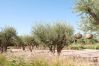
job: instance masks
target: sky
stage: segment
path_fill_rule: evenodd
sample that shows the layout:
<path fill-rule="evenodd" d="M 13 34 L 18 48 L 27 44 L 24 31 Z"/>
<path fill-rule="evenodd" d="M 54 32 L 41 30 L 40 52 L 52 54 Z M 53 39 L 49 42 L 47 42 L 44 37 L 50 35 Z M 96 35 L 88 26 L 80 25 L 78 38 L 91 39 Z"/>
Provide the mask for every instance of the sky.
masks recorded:
<path fill-rule="evenodd" d="M 77 13 L 75 13 L 75 10 L 73 8 L 75 4 L 75 0 L 0 0 L 0 28 L 7 26 L 14 26 L 12 27 L 16 28 L 17 31 L 19 35 L 27 34 L 31 34 L 32 27 L 36 25 L 34 24 L 43 23 L 51 24 L 57 21 L 65 21 L 71 24 L 76 30 L 77 32 L 78 25 L 77 27 L 78 20 L 79 18 Z"/>

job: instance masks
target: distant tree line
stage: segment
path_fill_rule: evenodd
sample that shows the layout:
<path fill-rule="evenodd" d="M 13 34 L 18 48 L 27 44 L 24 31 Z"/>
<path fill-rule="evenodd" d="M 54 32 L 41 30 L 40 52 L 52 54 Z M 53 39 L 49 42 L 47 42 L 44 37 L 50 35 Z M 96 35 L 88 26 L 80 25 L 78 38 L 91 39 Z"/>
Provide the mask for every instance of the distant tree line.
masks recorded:
<path fill-rule="evenodd" d="M 64 47 L 65 46 L 71 43 L 71 40 L 74 32 L 73 27 L 68 24 L 64 22 L 65 23 L 58 22 L 60 23 L 56 23 L 52 25 L 46 24 L 39 24 L 32 28 L 32 34 L 30 35 L 25 35 L 19 36 L 17 33 L 16 29 L 13 27 L 5 27 L 1 29 L 0 34 L 0 49 L 1 53 L 4 52 L 6 52 L 8 47 L 10 46 L 14 46 L 18 48 L 19 47 L 21 47 L 24 51 L 25 49 L 25 47 L 28 46 L 30 51 L 32 51 L 32 50 L 34 46 L 39 47 L 37 46 L 42 45 L 44 47 L 48 47 L 51 52 L 54 53 L 55 53 L 55 51 L 56 49 L 58 54 L 60 54 L 61 51 Z"/>

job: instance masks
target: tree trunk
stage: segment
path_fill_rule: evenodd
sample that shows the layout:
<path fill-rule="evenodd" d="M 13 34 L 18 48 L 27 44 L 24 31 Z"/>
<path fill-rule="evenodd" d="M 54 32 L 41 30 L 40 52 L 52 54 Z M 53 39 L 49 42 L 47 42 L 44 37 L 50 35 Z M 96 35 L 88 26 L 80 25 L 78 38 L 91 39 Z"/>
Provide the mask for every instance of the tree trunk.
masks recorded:
<path fill-rule="evenodd" d="M 2 45 L 1 47 L 1 53 L 3 53 L 4 52 L 3 47 Z"/>
<path fill-rule="evenodd" d="M 32 46 L 30 44 L 29 49 L 31 53 L 32 51 Z"/>
<path fill-rule="evenodd" d="M 23 51 L 25 51 L 25 46 L 22 46 Z"/>
<path fill-rule="evenodd" d="M 4 49 L 5 52 L 7 52 L 7 46 L 5 46 Z"/>

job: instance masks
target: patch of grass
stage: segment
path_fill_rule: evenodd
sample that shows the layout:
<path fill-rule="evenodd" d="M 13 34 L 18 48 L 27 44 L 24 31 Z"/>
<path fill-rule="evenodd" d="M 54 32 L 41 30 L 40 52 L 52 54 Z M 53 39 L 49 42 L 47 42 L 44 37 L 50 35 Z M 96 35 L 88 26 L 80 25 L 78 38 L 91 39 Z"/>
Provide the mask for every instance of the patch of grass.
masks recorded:
<path fill-rule="evenodd" d="M 6 58 L 7 57 L 5 57 L 2 55 L 0 55 L 0 66 L 5 66 L 9 64 L 9 63 Z"/>
<path fill-rule="evenodd" d="M 10 61 L 7 60 L 4 56 L 0 56 L 0 63 L 1 65 L 0 66 L 89 66 L 88 63 L 84 62 L 83 64 L 81 60 L 81 64 L 79 60 L 79 63 L 78 63 L 76 58 L 76 60 L 69 58 L 64 58 L 58 57 L 48 58 L 50 59 L 42 57 L 36 57 L 32 59 L 34 60 L 29 61 L 25 61 L 24 58 L 20 58 L 14 59 Z"/>
<path fill-rule="evenodd" d="M 33 62 L 29 65 L 34 66 L 49 66 L 48 62 L 44 61 L 45 60 L 35 59 L 36 60 L 32 61 Z"/>

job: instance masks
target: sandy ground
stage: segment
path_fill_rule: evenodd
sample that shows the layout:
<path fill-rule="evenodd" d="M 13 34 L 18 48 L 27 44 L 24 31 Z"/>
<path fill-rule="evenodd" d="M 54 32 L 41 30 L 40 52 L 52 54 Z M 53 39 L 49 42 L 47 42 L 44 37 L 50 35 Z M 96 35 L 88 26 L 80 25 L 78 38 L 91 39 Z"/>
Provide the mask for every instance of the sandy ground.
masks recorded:
<path fill-rule="evenodd" d="M 50 52 L 48 51 L 50 50 L 34 50 L 31 52 L 27 50 L 24 51 L 20 49 L 13 49 L 4 54 L 7 56 L 13 56 L 11 55 L 17 56 L 21 56 L 25 58 L 30 58 L 34 56 L 44 56 L 47 57 L 45 56 L 49 57 L 57 55 L 57 53 L 53 54 Z M 99 50 L 83 49 L 85 50 L 62 50 L 61 55 L 59 56 L 65 57 L 69 56 L 76 57 L 82 57 L 85 58 L 83 57 L 87 58 L 85 57 L 89 58 L 87 57 L 91 58 L 89 57 L 94 58 L 96 58 L 97 57 L 98 59 L 99 55 Z"/>

